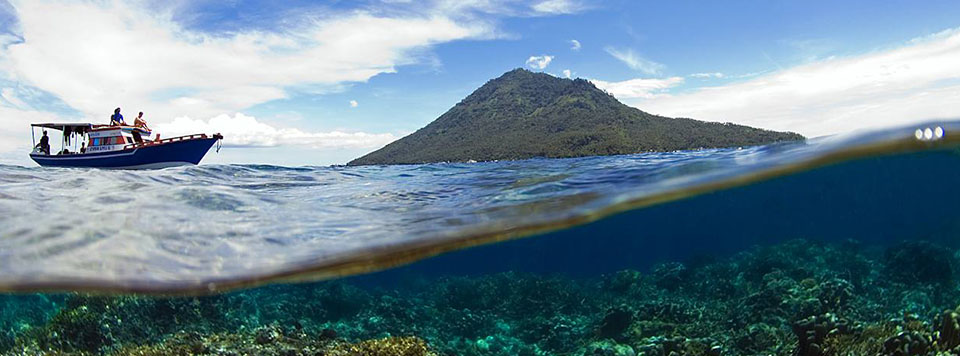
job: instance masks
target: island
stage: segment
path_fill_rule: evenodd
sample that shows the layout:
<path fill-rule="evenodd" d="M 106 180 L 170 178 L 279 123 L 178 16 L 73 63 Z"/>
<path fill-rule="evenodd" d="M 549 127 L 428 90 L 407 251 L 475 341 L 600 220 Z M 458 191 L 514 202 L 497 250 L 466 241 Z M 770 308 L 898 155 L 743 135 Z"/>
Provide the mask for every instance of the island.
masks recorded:
<path fill-rule="evenodd" d="M 784 141 L 804 140 L 803 136 L 790 132 L 779 132 L 729 123 L 707 122 L 686 118 L 671 118 L 650 114 L 622 103 L 587 80 L 558 78 L 548 74 L 516 69 L 486 83 L 431 123 L 413 133 L 352 161 L 348 165 L 416 164 L 446 162 L 516 160 L 540 157 L 557 158 L 714 148 L 752 146 Z"/>

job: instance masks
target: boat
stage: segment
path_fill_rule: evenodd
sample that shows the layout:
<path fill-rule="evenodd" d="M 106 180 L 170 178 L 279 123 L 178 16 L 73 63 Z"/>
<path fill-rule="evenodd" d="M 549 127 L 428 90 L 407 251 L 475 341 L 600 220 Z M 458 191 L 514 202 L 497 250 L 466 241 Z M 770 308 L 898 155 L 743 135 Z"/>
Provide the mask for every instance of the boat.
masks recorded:
<path fill-rule="evenodd" d="M 82 167 L 124 169 L 153 169 L 187 165 L 197 165 L 211 148 L 216 144 L 218 152 L 223 136 L 218 133 L 213 135 L 197 134 L 161 139 L 158 134 L 155 139 L 149 139 L 152 132 L 149 128 L 124 125 L 103 125 L 87 123 L 39 123 L 31 125 L 34 141 L 34 149 L 29 156 L 39 165 L 46 167 Z M 38 128 L 42 130 L 47 129 L 61 132 L 61 149 L 55 153 L 51 152 L 52 143 L 42 148 L 37 143 L 36 132 Z"/>

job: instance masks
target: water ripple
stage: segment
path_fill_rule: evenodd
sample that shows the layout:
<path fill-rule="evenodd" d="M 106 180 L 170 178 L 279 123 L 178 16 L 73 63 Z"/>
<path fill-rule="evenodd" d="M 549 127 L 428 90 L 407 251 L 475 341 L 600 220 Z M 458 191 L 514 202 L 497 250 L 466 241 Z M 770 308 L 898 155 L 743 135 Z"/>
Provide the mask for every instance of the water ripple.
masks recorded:
<path fill-rule="evenodd" d="M 942 140 L 917 142 L 912 127 L 798 143 L 738 149 L 658 153 L 605 157 L 401 166 L 331 167 L 285 167 L 266 165 L 206 165 L 147 171 L 34 168 L 0 165 L 0 290 L 57 289 L 92 289 L 148 292 L 213 290 L 260 282 L 273 278 L 323 278 L 386 267 L 458 248 L 519 237 L 591 221 L 617 212 L 753 182 L 853 158 L 897 152 L 953 148 L 959 141 L 960 123 L 939 123 L 947 130 Z"/>

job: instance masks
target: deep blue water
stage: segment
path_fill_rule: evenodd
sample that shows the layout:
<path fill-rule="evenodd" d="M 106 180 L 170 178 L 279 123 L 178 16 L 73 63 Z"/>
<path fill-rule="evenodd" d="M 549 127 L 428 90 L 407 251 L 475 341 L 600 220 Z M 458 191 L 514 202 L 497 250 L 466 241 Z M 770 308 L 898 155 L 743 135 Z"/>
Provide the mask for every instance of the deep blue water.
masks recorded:
<path fill-rule="evenodd" d="M 711 193 L 644 209 L 629 211 L 586 225 L 523 239 L 443 255 L 408 266 L 357 279 L 377 285 L 389 284 L 394 281 L 425 276 L 474 275 L 510 271 L 524 271 L 540 273 L 559 273 L 576 277 L 592 276 L 627 269 L 647 270 L 655 264 L 670 261 L 690 262 L 702 258 L 717 258 L 729 256 L 752 247 L 773 245 L 796 239 L 828 242 L 849 240 L 860 245 L 881 249 L 903 241 L 926 240 L 954 248 L 960 247 L 960 211 L 957 207 L 960 196 L 960 153 L 954 149 L 869 158 L 832 165 L 746 186 Z"/>

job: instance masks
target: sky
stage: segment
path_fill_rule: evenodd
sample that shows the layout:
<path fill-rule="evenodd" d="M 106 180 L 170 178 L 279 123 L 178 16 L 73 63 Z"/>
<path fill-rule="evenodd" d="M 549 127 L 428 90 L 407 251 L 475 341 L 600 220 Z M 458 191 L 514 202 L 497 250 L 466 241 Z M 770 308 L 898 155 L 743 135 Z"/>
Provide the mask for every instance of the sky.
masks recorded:
<path fill-rule="evenodd" d="M 105 123 L 116 106 L 130 119 L 140 110 L 151 126 L 164 136 L 221 132 L 225 137 L 223 150 L 208 155 L 204 162 L 291 165 L 340 165 L 425 126 L 485 82 L 517 67 L 561 77 L 588 79 L 626 104 L 650 113 L 792 131 L 811 137 L 960 117 L 960 9 L 960 1 L 668 1 L 514 0 L 206 1 L 122 1 L 0 0 L 0 164 L 34 165 L 27 156 L 31 146 L 30 122 L 83 121 Z"/>

